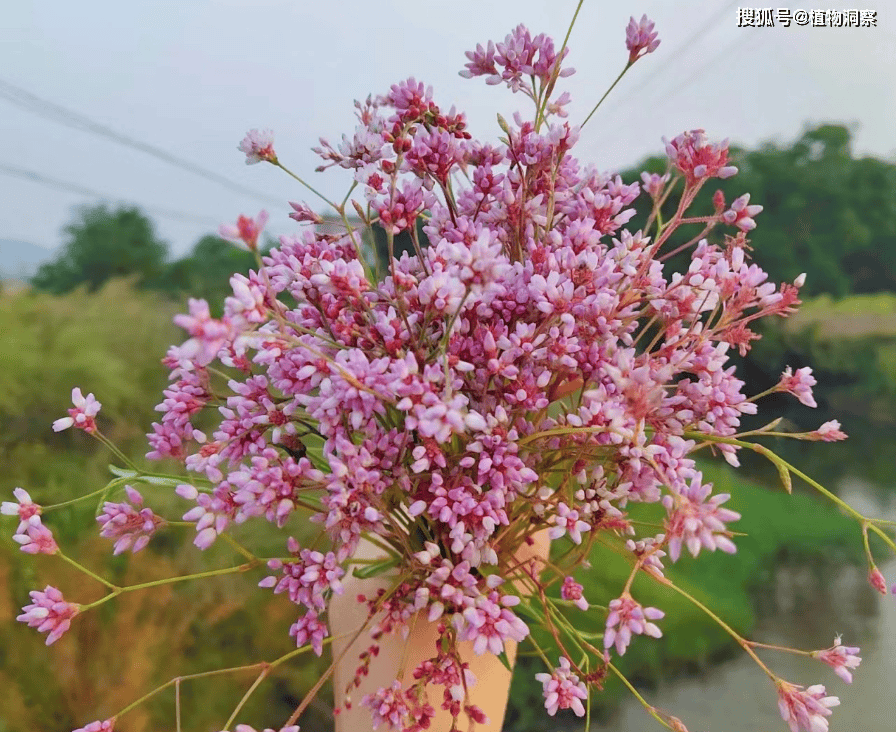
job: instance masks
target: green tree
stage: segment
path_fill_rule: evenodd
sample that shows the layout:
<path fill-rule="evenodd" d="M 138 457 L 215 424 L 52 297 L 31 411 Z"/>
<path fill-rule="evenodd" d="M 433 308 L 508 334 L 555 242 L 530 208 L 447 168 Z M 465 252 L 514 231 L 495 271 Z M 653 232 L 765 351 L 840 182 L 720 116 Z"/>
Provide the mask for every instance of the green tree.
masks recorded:
<path fill-rule="evenodd" d="M 163 289 L 173 294 L 207 299 L 212 309 L 220 311 L 224 298 L 232 292 L 228 281 L 234 273 L 248 274 L 251 269 L 258 269 L 254 254 L 214 235 L 206 235 L 197 241 L 189 255 L 173 262 L 167 268 L 164 279 Z"/>
<path fill-rule="evenodd" d="M 167 244 L 157 238 L 152 221 L 137 208 L 120 206 L 112 210 L 104 205 L 80 208 L 76 220 L 64 228 L 66 241 L 58 258 L 54 261 L 41 266 L 32 280 L 32 285 L 37 289 L 56 294 L 66 293 L 83 284 L 92 292 L 112 277 L 136 276 L 139 286 L 157 286 L 165 268 L 168 251 Z"/>

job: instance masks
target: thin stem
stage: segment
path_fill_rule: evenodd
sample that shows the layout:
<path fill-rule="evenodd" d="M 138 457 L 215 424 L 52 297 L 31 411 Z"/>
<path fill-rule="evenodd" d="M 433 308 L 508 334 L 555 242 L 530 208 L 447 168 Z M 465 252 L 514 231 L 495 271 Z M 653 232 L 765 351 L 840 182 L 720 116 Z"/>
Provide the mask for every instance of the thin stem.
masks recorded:
<path fill-rule="evenodd" d="M 333 202 L 282 164 L 278 161 L 274 163 L 274 164 L 296 180 L 302 185 L 338 212 L 339 210 L 339 206 Z"/>
<path fill-rule="evenodd" d="M 264 664 L 261 672 L 241 699 L 224 725 L 223 729 L 228 730 L 238 714 L 251 696 L 258 687 L 269 674 L 270 668 L 267 664 Z"/>
<path fill-rule="evenodd" d="M 97 439 L 109 448 L 112 453 L 126 464 L 130 468 L 138 472 L 141 472 L 134 462 L 126 455 L 110 440 L 98 430 L 94 434 L 95 438 Z"/>
<path fill-rule="evenodd" d="M 63 502 L 42 507 L 42 511 L 45 513 L 48 511 L 68 506 L 104 493 L 110 485 L 117 483 L 122 484 L 126 479 L 119 478 L 112 481 L 104 487 L 90 493 Z"/>
<path fill-rule="evenodd" d="M 628 63 L 624 68 L 604 94 L 581 124 L 580 129 L 584 128 L 584 127 L 602 103 L 625 74 L 632 64 Z"/>
<path fill-rule="evenodd" d="M 179 710 L 179 691 L 180 683 L 184 681 L 207 678 L 256 669 L 262 669 L 265 675 L 269 675 L 277 666 L 294 657 L 313 649 L 309 644 L 291 651 L 271 662 L 262 661 L 251 664 L 214 670 L 176 677 L 154 689 L 122 709 L 115 717 L 117 719 L 169 687 L 174 686 L 177 694 L 176 701 Z M 349 634 L 324 639 L 322 643 L 326 646 L 336 640 L 340 640 Z M 257 687 L 257 683 L 252 686 Z"/>
<path fill-rule="evenodd" d="M 739 634 L 735 631 L 716 614 L 706 606 L 689 593 L 668 580 L 664 580 L 651 573 L 646 573 L 656 581 L 672 589 L 680 594 L 705 613 L 711 618 L 731 636 L 751 657 L 769 677 L 773 682 L 777 683 L 778 678 L 761 660 L 752 649 L 747 641 Z"/>
<path fill-rule="evenodd" d="M 116 592 L 121 590 L 117 586 L 93 572 L 65 554 L 60 550 L 57 555 L 79 571 L 99 582 L 108 588 Z"/>
<path fill-rule="evenodd" d="M 244 547 L 232 537 L 225 533 L 219 535 L 233 548 L 244 557 L 250 561 L 260 561 L 260 559 L 250 551 Z"/>
<path fill-rule="evenodd" d="M 584 0 L 579 0 L 578 4 L 575 11 L 564 38 L 563 43 L 557 56 L 557 61 L 549 82 L 546 88 L 542 90 L 543 94 L 537 106 L 537 111 L 535 123 L 535 132 L 539 130 L 541 124 L 545 119 L 545 110 L 548 100 L 559 77 L 562 62 L 566 48 L 578 15 L 584 3 Z"/>
<path fill-rule="evenodd" d="M 121 587 L 115 586 L 90 572 L 62 555 L 72 564 L 104 584 L 113 591 L 93 603 L 81 607 L 82 611 L 88 610 L 103 604 L 124 593 L 190 580 L 248 571 L 253 568 L 259 566 L 260 560 L 247 563 L 242 565 L 221 569 L 163 579 Z"/>
<path fill-rule="evenodd" d="M 176 677 L 154 689 L 122 709 L 115 717 L 117 719 L 146 701 L 154 697 L 169 687 L 178 685 L 182 681 L 219 676 L 246 670 L 251 670 L 260 667 L 263 662 L 253 664 L 209 671 L 199 673 Z"/>
<path fill-rule="evenodd" d="M 749 646 L 756 648 L 760 648 L 779 651 L 797 655 L 812 656 L 813 652 L 791 648 L 770 644 L 766 644 L 753 641 L 745 641 Z"/>
<path fill-rule="evenodd" d="M 695 432 L 685 432 L 685 437 L 723 444 L 729 444 L 750 449 L 763 455 L 774 462 L 778 467 L 789 471 L 807 483 L 817 491 L 828 498 L 855 519 L 863 523 L 869 523 L 871 530 L 878 534 L 891 549 L 896 553 L 896 544 L 882 529 L 870 522 L 865 516 L 813 479 L 762 445 L 746 441 Z"/>
<path fill-rule="evenodd" d="M 176 725 L 176 732 L 181 732 L 181 710 L 180 687 L 181 680 L 178 678 L 175 684 L 175 703 Z"/>
<path fill-rule="evenodd" d="M 653 706 L 649 704 L 627 679 L 613 664 L 608 662 L 607 664 L 609 668 L 623 683 L 642 705 L 649 714 L 665 727 L 669 729 L 673 729 L 667 722 L 660 717 Z"/>

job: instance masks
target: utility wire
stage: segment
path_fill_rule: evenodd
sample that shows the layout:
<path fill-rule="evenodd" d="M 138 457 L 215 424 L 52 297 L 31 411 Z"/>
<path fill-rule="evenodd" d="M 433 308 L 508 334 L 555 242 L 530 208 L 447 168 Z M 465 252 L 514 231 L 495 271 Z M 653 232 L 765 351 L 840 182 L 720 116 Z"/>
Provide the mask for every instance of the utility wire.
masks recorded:
<path fill-rule="evenodd" d="M 629 90 L 628 95 L 621 102 L 632 102 L 638 92 L 648 87 L 659 77 L 673 67 L 672 62 L 690 49 L 695 48 L 698 41 L 715 26 L 718 21 L 738 4 L 739 0 L 734 0 L 721 8 L 713 15 L 690 36 L 686 40 L 679 44 L 667 55 L 657 60 L 660 64 L 653 73 L 641 79 L 640 83 Z"/>
<path fill-rule="evenodd" d="M 45 186 L 85 196 L 120 201 L 135 205 L 157 216 L 190 223 L 199 223 L 217 228 L 220 222 L 212 218 L 172 209 L 152 206 L 147 206 L 122 199 L 118 196 L 104 193 L 71 182 L 49 177 L 37 172 L 7 165 L 0 163 L 0 174 L 26 179 Z"/>
<path fill-rule="evenodd" d="M 174 155 L 160 148 L 120 133 L 91 118 L 33 94 L 23 88 L 0 78 L 0 98 L 20 108 L 65 126 L 108 139 L 123 146 L 138 150 L 165 162 L 216 183 L 241 194 L 248 195 L 272 205 L 283 206 L 285 202 L 274 197 L 240 185 L 213 171 Z"/>
<path fill-rule="evenodd" d="M 693 73 L 684 78 L 680 83 L 670 90 L 665 92 L 663 104 L 665 105 L 674 98 L 682 91 L 696 81 L 708 71 L 716 66 L 718 61 L 725 57 L 733 57 L 747 42 L 757 38 L 754 34 L 748 32 L 726 45 L 710 58 Z M 614 138 L 622 131 L 630 128 L 636 114 L 632 112 L 612 128 L 601 133 L 601 138 L 605 140 Z M 767 37 L 764 33 L 760 43 Z M 644 109 L 648 108 L 645 103 Z"/>

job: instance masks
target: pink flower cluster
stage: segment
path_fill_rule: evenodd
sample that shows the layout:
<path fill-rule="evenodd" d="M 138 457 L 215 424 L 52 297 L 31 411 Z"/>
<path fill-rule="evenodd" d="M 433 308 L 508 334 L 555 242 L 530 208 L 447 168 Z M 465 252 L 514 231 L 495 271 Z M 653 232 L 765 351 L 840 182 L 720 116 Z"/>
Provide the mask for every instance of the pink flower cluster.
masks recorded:
<path fill-rule="evenodd" d="M 828 732 L 829 727 L 828 718 L 831 714 L 831 707 L 840 705 L 839 698 L 827 696 L 824 685 L 814 685 L 805 689 L 785 682 L 781 682 L 778 689 L 779 701 L 779 709 L 783 719 L 787 722 L 792 732 Z"/>
<path fill-rule="evenodd" d="M 682 551 L 736 551 L 729 525 L 740 518 L 698 470 L 692 453 L 709 441 L 735 466 L 741 417 L 757 412 L 730 364 L 731 350 L 749 351 L 756 319 L 793 313 L 803 279 L 777 287 L 749 257 L 746 237 L 761 209 L 744 194 L 727 208 L 721 198 L 707 227 L 733 235 L 693 242 L 688 268 L 675 272 L 666 262 L 664 246 L 706 181 L 733 176 L 727 142 L 713 143 L 702 129 L 684 132 L 665 144 L 673 174 L 642 176 L 642 185 L 582 164 L 573 154 L 580 130 L 565 120 L 569 94 L 554 91 L 567 50 L 519 25 L 502 42 L 476 46 L 460 75 L 506 85 L 536 102 L 533 116 L 498 120 L 504 135 L 498 145 L 473 140 L 463 113 L 437 105 L 432 89 L 412 78 L 356 105 L 359 126 L 335 147 L 321 139 L 322 167 L 349 170 L 367 204 L 344 230 L 304 229 L 281 239 L 249 276 L 234 275 L 219 319 L 203 300 L 189 300 L 189 313 L 175 317 L 188 336 L 163 359 L 172 377 L 149 436 L 150 458 L 180 460 L 191 475 L 176 491 L 192 504 L 183 519 L 196 524 L 195 544 L 204 550 L 233 525 L 261 518 L 280 529 L 300 510 L 321 527 L 324 548 L 286 541 L 290 557 L 268 563 L 275 574 L 260 582 L 302 608 L 289 634 L 320 654 L 329 631 L 324 620 L 331 596 L 341 593 L 360 539 L 368 538 L 394 555 L 395 586 L 366 602 L 372 642 L 354 679 L 366 673 L 383 634 L 406 632 L 417 613 L 441 625 L 436 655 L 412 669 L 412 688 L 390 683 L 364 699 L 376 725 L 411 732 L 427 729 L 435 712 L 426 693 L 441 685 L 444 709 L 482 723 L 485 715 L 465 698 L 473 679 L 456 646 L 470 640 L 475 653 L 500 654 L 529 635 L 535 588 L 546 606 L 537 562 L 517 559 L 538 531 L 569 544 L 572 566 L 548 567 L 562 580 L 561 597 L 583 611 L 590 606 L 572 573 L 595 541 L 612 536 L 634 567 L 665 583 L 663 560 L 678 561 Z M 634 601 L 627 583 L 619 597 L 591 600 L 608 603 L 601 662 L 625 653 L 635 634 L 660 637 L 661 610 Z M 98 521 L 118 552 L 142 549 L 162 522 L 129 486 L 126 501 L 106 504 Z M 587 688 L 602 672 L 586 673 L 563 653 L 558 667 L 540 675 L 549 714 L 568 708 L 583 716 Z M 824 731 L 835 698 L 780 682 L 780 710 L 793 729 Z M 79 609 L 49 586 L 19 618 L 57 640 Z M 683 181 L 682 205 L 656 236 L 627 228 L 641 192 L 658 202 Z M 21 519 L 17 538 L 25 551 L 52 553 L 57 547 L 26 492 L 1 510 Z M 53 425 L 94 432 L 99 403 L 75 389 L 71 414 Z M 630 64 L 660 44 L 646 15 L 625 30 Z M 277 162 L 272 133 L 252 129 L 239 146 L 248 163 Z M 776 388 L 813 407 L 811 369 L 787 370 Z M 256 250 L 268 214 L 221 229 L 222 235 Z M 838 643 L 816 655 L 847 681 L 860 659 Z M 666 511 L 662 534 L 631 518 L 628 512 L 635 503 L 656 503 Z M 383 228 L 391 251 L 387 261 L 374 263 L 364 256 L 376 226 Z M 308 204 L 296 201 L 291 217 L 303 224 L 321 221 Z M 415 252 L 391 257 L 395 234 L 409 233 Z M 828 423 L 802 439 L 840 439 L 839 424 Z M 89 724 L 84 732 L 110 732 L 115 720 Z"/>
<path fill-rule="evenodd" d="M 190 315 L 177 318 L 191 338 L 168 354 L 172 381 L 151 438 L 153 457 L 175 457 L 213 486 L 206 492 L 185 484 L 178 492 L 197 504 L 184 518 L 197 524 L 197 545 L 206 547 L 231 524 L 259 516 L 281 526 L 300 505 L 321 505 L 315 516 L 335 544 L 330 553 L 288 546 L 295 559 L 270 565 L 283 574 L 261 583 L 287 595 L 305 611 L 290 633 L 319 652 L 327 630 L 321 618 L 362 535 L 402 544 L 390 516 L 398 511 L 430 541 L 404 558 L 401 589 L 389 599 L 388 620 L 371 632 L 396 631 L 416 612 L 445 619 L 456 641 L 472 640 L 476 652 L 501 653 L 506 642 L 525 639 L 530 629 L 514 612 L 516 589 L 479 569 L 509 561 L 526 537 L 545 527 L 554 541 L 592 542 L 599 532 L 632 533 L 625 506 L 635 502 L 661 502 L 668 513 L 664 534 L 628 540 L 633 562 L 662 578 L 662 556 L 677 560 L 682 549 L 735 551 L 727 525 L 739 518 L 702 478 L 690 456 L 698 433 L 725 437 L 737 433 L 741 415 L 756 412 L 728 363 L 730 345 L 748 350 L 755 318 L 792 312 L 798 286 L 775 287 L 747 255 L 742 236 L 723 246 L 700 240 L 687 272 L 669 271 L 658 257 L 668 231 L 657 240 L 625 228 L 641 186 L 581 165 L 571 154 L 579 133 L 559 114 L 568 99 L 544 107 L 546 120 L 505 122 L 506 141 L 499 147 L 472 140 L 462 113 L 437 106 L 431 89 L 411 78 L 357 105 L 359 127 L 337 147 L 321 142 L 323 164 L 355 171 L 377 220 L 389 235 L 413 230 L 424 211 L 429 245 L 389 262 L 381 280 L 360 253 L 361 230 L 283 236 L 256 273 L 234 276 L 222 319 L 212 319 L 204 301 L 190 301 Z M 541 86 L 568 74 L 550 39 L 519 26 L 501 43 L 476 47 L 462 73 L 533 95 L 531 77 Z M 709 178 L 733 176 L 726 143 L 714 144 L 699 130 L 678 135 L 666 148 L 684 179 L 687 202 Z M 626 595 L 611 602 L 604 644 L 622 654 L 635 634 L 658 636 L 659 609 L 643 608 Z M 759 210 L 745 195 L 717 214 L 714 225 L 747 232 Z M 370 703 L 381 722 L 407 719 L 406 697 L 387 688 Z M 628 27 L 627 46 L 636 57 L 656 49 L 656 35 L 646 18 Z M 547 479 L 561 449 L 578 457 L 568 464 L 576 489 L 558 491 Z M 213 390 L 224 398 L 210 439 L 196 426 Z M 270 139 L 251 132 L 240 149 L 263 160 Z M 214 360 L 243 374 L 212 389 Z M 264 221 L 227 232 L 252 246 Z M 581 586 L 568 578 L 562 596 L 587 609 Z M 810 380 L 798 375 L 780 387 L 805 399 Z M 644 178 L 650 196 L 661 196 L 669 176 Z M 506 531 L 521 510 L 533 518 L 526 532 Z M 648 348 L 638 336 L 650 321 L 660 329 Z M 310 206 L 294 202 L 297 220 L 313 221 Z M 324 441 L 321 453 L 308 450 L 305 438 L 316 433 Z M 560 706 L 580 706 L 576 683 Z M 567 690 L 568 678 L 556 671 L 550 683 Z M 738 463 L 734 446 L 721 445 L 727 460 Z M 559 398 L 578 388 L 582 397 L 569 404 Z"/>
<path fill-rule="evenodd" d="M 164 521 L 148 507 L 142 507 L 143 499 L 140 493 L 130 486 L 124 486 L 129 502 L 106 502 L 97 520 L 101 527 L 101 536 L 116 539 L 113 554 L 117 555 L 128 550 L 136 553 L 145 547 L 155 532 Z"/>
<path fill-rule="evenodd" d="M 69 629 L 72 619 L 80 610 L 80 606 L 66 601 L 59 590 L 51 586 L 47 586 L 44 591 L 31 591 L 30 595 L 33 602 L 23 608 L 23 613 L 15 618 L 19 621 L 23 622 L 43 633 L 48 633 L 46 644 L 50 645 L 60 638 Z"/>
<path fill-rule="evenodd" d="M 19 523 L 12 540 L 20 544 L 21 551 L 30 554 L 54 554 L 58 552 L 59 548 L 49 528 L 43 525 L 41 518 L 43 508 L 34 502 L 28 492 L 19 487 L 14 489 L 13 494 L 17 502 L 6 501 L 0 504 L 0 514 L 4 515 L 15 516 L 19 519 Z"/>
<path fill-rule="evenodd" d="M 577 716 L 584 716 L 586 711 L 582 702 L 588 698 L 587 688 L 577 675 L 571 671 L 571 664 L 568 658 L 560 657 L 560 665 L 550 673 L 542 673 L 536 674 L 536 679 L 542 682 L 546 709 L 549 715 L 554 716 L 560 709 L 572 709 Z"/>

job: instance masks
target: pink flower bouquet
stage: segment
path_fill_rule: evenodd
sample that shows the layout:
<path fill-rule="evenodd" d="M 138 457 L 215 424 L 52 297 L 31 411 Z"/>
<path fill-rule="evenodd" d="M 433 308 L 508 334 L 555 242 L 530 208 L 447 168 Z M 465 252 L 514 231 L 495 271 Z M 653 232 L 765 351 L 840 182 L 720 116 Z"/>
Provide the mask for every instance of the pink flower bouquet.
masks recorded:
<path fill-rule="evenodd" d="M 774 426 L 744 433 L 739 422 L 757 406 L 728 361 L 733 349 L 745 354 L 755 337 L 753 322 L 794 312 L 802 279 L 776 286 L 750 258 L 746 237 L 761 210 L 746 193 L 729 205 L 719 193 L 710 216 L 688 214 L 700 188 L 736 174 L 726 142 L 714 142 L 700 129 L 668 140 L 669 172 L 631 183 L 582 163 L 572 155 L 581 129 L 567 119 L 568 93 L 558 93 L 568 49 L 519 25 L 501 42 L 476 47 L 460 74 L 517 91 L 527 110 L 499 123 L 499 140 L 474 140 L 463 113 L 437 105 L 431 89 L 411 78 L 357 104 L 358 127 L 335 146 L 321 140 L 322 168 L 340 168 L 352 183 L 342 202 L 323 200 L 343 228 L 322 234 L 319 215 L 305 202 L 291 204 L 301 228 L 263 256 L 257 245 L 267 214 L 222 228 L 221 234 L 256 251 L 259 267 L 248 276 L 235 275 L 220 319 L 198 299 L 176 321 L 189 335 L 164 358 L 172 379 L 149 437 L 151 459 L 177 459 L 187 471 L 182 479 L 138 467 L 116 450 L 120 465 L 99 520 L 102 535 L 115 541 L 114 552 L 139 551 L 166 523 L 129 484 L 174 491 L 191 504 L 182 519 L 195 524 L 197 548 L 227 540 L 246 561 L 202 576 L 269 569 L 258 581 L 296 604 L 295 649 L 258 667 L 262 681 L 275 667 L 310 649 L 319 656 L 331 641 L 327 607 L 351 577 L 382 577 L 386 590 L 358 598 L 365 619 L 352 634 L 368 648 L 350 677 L 356 686 L 385 637 L 405 635 L 416 617 L 438 625 L 439 638 L 426 660 L 359 700 L 379 727 L 407 732 L 430 729 L 438 709 L 451 715 L 453 731 L 488 723 L 469 695 L 476 682 L 459 644 L 471 642 L 474 655 L 505 656 L 509 645 L 532 639 L 532 627 L 545 628 L 552 646 L 540 647 L 546 713 L 586 714 L 590 696 L 631 644 L 662 636 L 664 612 L 641 603 L 631 590 L 639 574 L 690 597 L 664 577 L 664 566 L 686 553 L 737 551 L 731 525 L 740 517 L 701 475 L 693 453 L 712 450 L 736 467 L 741 449 L 757 451 L 775 463 L 788 490 L 792 474 L 829 493 L 751 438 L 779 435 Z M 66 557 L 42 522 L 46 512 L 21 489 L 1 510 L 20 519 L 17 538 L 26 552 L 56 554 L 109 588 L 92 606 L 70 603 L 53 587 L 35 593 L 20 619 L 56 641 L 80 614 L 121 594 L 160 583 L 119 587 Z M 822 732 L 836 700 L 819 685 L 804 688 L 781 680 L 754 652 L 758 646 L 722 624 L 776 685 L 782 716 L 793 731 Z M 630 577 L 612 596 L 590 596 L 575 575 L 596 543 L 612 548 L 630 562 Z M 228 535 L 230 527 L 250 520 L 283 534 L 284 557 L 260 557 Z M 73 409 L 53 429 L 79 428 L 106 442 L 97 422 L 99 402 L 75 389 Z M 626 69 L 659 46 L 653 24 L 644 18 L 628 25 Z M 273 133 L 252 130 L 239 146 L 248 163 L 265 162 L 288 171 L 275 152 Z M 859 649 L 839 645 L 810 653 L 851 682 Z M 813 405 L 811 369 L 787 370 L 776 388 Z M 668 240 L 682 227 L 691 231 L 686 270 L 670 271 Z M 633 523 L 628 510 L 637 503 L 661 503 L 666 519 L 660 528 Z M 642 230 L 627 230 L 638 195 L 653 200 L 653 212 Z M 597 614 L 606 621 L 603 637 L 579 633 L 574 613 Z M 296 519 L 317 524 L 320 538 L 305 547 L 288 534 Z M 521 550 L 546 534 L 554 546 L 552 556 L 519 561 Z M 372 254 L 375 228 L 383 228 L 391 255 L 379 263 Z M 839 425 L 830 423 L 801 439 L 841 440 Z M 845 507 L 863 526 L 896 547 L 880 524 Z M 645 702 L 648 713 L 670 730 L 687 728 Z M 672 195 L 679 202 L 673 218 L 662 221 L 659 207 Z M 394 256 L 397 235 L 408 235 L 415 251 Z M 310 695 L 278 730 L 293 732 Z M 358 558 L 362 540 L 377 548 L 377 559 Z M 111 732 L 117 716 L 81 729 Z M 245 698 L 223 728 L 232 729 Z"/>

